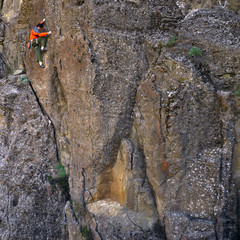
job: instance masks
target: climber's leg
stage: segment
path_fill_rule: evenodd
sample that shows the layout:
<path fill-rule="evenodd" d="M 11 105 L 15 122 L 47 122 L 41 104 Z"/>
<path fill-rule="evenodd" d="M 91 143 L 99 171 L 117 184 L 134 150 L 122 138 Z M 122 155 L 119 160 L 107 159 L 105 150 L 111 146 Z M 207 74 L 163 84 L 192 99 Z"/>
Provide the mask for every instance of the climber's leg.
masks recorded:
<path fill-rule="evenodd" d="M 42 62 L 41 50 L 40 49 L 39 44 L 40 46 L 39 39 L 34 39 L 32 45 L 35 49 L 36 53 L 36 61 L 38 62 Z"/>
<path fill-rule="evenodd" d="M 40 37 L 38 38 L 39 42 L 40 47 L 41 45 L 41 50 L 44 51 L 42 50 L 46 50 L 45 46 L 46 48 L 46 44 L 47 38 L 49 36 L 43 36 L 45 37 Z"/>
<path fill-rule="evenodd" d="M 36 46 L 35 51 L 36 49 L 36 56 L 37 62 L 42 62 L 42 60 L 41 51 L 39 46 Z"/>

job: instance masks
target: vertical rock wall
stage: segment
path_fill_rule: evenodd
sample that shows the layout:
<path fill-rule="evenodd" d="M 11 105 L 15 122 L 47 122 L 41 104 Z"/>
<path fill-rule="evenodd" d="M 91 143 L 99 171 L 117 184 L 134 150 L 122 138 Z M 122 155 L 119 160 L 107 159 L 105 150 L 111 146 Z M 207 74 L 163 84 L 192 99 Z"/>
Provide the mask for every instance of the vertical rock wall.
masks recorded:
<path fill-rule="evenodd" d="M 239 6 L 236 1 L 227 1 L 226 5 L 221 1 L 169 1 L 162 0 L 146 1 L 104 1 L 92 0 L 78 1 L 58 0 L 40 1 L 23 1 L 3 2 L 2 17 L 5 26 L 4 55 L 14 70 L 25 66 L 38 100 L 54 125 L 58 155 L 68 174 L 71 200 L 66 204 L 65 211 L 67 216 L 69 239 L 93 238 L 98 239 L 237 239 L 239 218 L 239 185 L 238 123 L 240 104 L 239 99 L 234 94 L 240 84 L 239 73 Z M 25 51 L 26 39 L 31 27 L 35 25 L 44 17 L 46 18 L 46 29 L 54 31 L 48 40 L 48 50 L 43 56 L 46 69 L 40 69 L 34 61 L 34 52 Z M 203 50 L 202 56 L 189 57 L 188 53 L 193 45 Z M 58 207 L 63 209 L 64 201 L 59 200 Z M 10 34 L 20 41 L 11 42 Z M 170 45 L 169 41 L 173 36 L 177 38 Z M 14 48 L 20 53 L 15 55 Z"/>
<path fill-rule="evenodd" d="M 54 137 L 53 129 L 49 120 L 42 112 L 29 84 L 25 81 L 20 81 L 19 77 L 7 77 L 0 80 L 0 97 L 1 101 L 0 108 L 0 197 L 1 201 L 0 220 L 0 233 L 1 239 L 68 239 L 63 222 L 66 222 L 65 217 L 64 208 L 67 195 L 62 194 L 63 191 L 60 186 L 54 183 L 57 174 L 56 167 L 58 162 Z"/>

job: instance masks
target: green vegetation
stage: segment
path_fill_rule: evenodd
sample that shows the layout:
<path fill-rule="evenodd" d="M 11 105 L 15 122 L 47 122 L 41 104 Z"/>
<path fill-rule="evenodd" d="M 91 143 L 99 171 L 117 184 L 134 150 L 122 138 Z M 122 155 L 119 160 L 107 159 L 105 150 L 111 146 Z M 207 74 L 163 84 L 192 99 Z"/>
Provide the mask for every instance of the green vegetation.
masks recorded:
<path fill-rule="evenodd" d="M 166 45 L 168 47 L 173 47 L 176 43 L 176 37 L 172 36 L 171 36 Z"/>
<path fill-rule="evenodd" d="M 189 56 L 191 57 L 200 55 L 201 57 L 203 55 L 203 51 L 198 47 L 192 47 L 188 53 Z"/>
<path fill-rule="evenodd" d="M 86 215 L 84 205 L 77 202 L 71 200 L 72 208 L 73 211 L 77 219 L 81 218 L 79 217 L 84 217 Z"/>
<path fill-rule="evenodd" d="M 67 191 L 69 190 L 68 177 L 65 170 L 64 165 L 63 167 L 62 163 L 60 163 L 56 166 L 56 170 L 58 170 L 58 174 L 57 172 L 58 177 L 55 180 L 55 182 L 59 184 L 63 191 Z"/>
<path fill-rule="evenodd" d="M 158 46 L 161 48 L 166 47 L 173 47 L 176 43 L 176 39 L 177 41 L 176 37 L 172 36 L 171 36 L 166 44 L 165 44 L 161 41 L 158 42 Z"/>
<path fill-rule="evenodd" d="M 63 167 L 62 163 L 59 163 L 56 167 L 55 169 L 59 170 L 58 171 L 58 178 L 60 179 L 61 178 L 65 178 L 66 174 L 66 172 L 64 166 Z"/>
<path fill-rule="evenodd" d="M 24 82 L 29 82 L 29 78 L 28 80 L 27 76 L 23 76 L 19 78 L 19 84 L 22 84 Z"/>
<path fill-rule="evenodd" d="M 162 48 L 164 47 L 164 44 L 160 41 L 159 40 L 158 45 L 161 49 Z"/>
<path fill-rule="evenodd" d="M 55 56 L 55 52 L 52 52 L 51 57 L 52 57 L 52 61 L 54 61 Z"/>
<path fill-rule="evenodd" d="M 58 169 L 57 176 L 58 177 L 53 178 L 52 176 L 48 176 L 48 180 L 51 185 L 57 184 L 62 188 L 60 189 L 64 192 L 68 192 L 69 191 L 68 176 L 66 173 L 64 166 L 63 167 L 62 163 L 59 163 L 55 168 L 57 171 Z"/>
<path fill-rule="evenodd" d="M 235 95 L 238 97 L 240 97 L 240 86 L 239 84 L 238 91 L 235 92 Z"/>
<path fill-rule="evenodd" d="M 8 73 L 9 74 L 13 74 L 13 71 L 9 65 L 6 65 L 6 69 Z"/>
<path fill-rule="evenodd" d="M 88 226 L 81 225 L 80 227 L 80 231 L 83 238 L 87 240 L 91 240 L 92 238 L 91 232 Z"/>
<path fill-rule="evenodd" d="M 51 185 L 54 185 L 54 180 L 52 176 L 48 176 L 48 180 Z"/>

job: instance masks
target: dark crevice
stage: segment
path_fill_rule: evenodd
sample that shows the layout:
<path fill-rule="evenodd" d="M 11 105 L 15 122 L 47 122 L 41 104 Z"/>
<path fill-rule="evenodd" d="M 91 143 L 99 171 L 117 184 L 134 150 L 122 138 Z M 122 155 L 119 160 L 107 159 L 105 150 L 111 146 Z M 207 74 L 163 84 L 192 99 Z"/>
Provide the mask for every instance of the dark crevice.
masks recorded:
<path fill-rule="evenodd" d="M 30 81 L 29 80 L 29 85 L 41 111 L 43 115 L 47 117 L 47 119 L 48 119 L 53 131 L 53 137 L 55 145 L 56 153 L 56 157 L 58 162 L 61 163 L 60 157 L 59 155 L 59 151 L 57 143 L 56 130 L 54 125 L 50 117 L 46 112 L 41 104 L 39 99 Z M 66 202 L 72 199 L 71 198 L 69 186 L 68 181 L 68 175 L 67 175 L 62 179 L 55 180 L 61 188 L 62 194 L 63 194 L 65 198 L 65 202 Z"/>
<path fill-rule="evenodd" d="M 196 70 L 197 70 L 201 77 L 202 81 L 206 84 L 208 83 L 209 84 L 213 87 L 215 92 L 218 90 L 218 86 L 215 84 L 214 83 L 210 75 L 210 71 L 207 66 L 202 63 L 197 61 L 196 59 L 194 62 Z"/>
<path fill-rule="evenodd" d="M 98 229 L 98 223 L 94 214 L 92 214 L 92 215 L 95 220 L 95 225 L 96 223 L 95 230 L 96 234 L 97 233 L 101 240 L 105 240 L 104 239 Z"/>
<path fill-rule="evenodd" d="M 134 146 L 134 149 L 138 151 L 141 156 L 141 158 L 143 162 L 142 170 L 144 173 L 143 177 L 143 181 L 141 185 L 143 188 L 144 184 L 147 184 L 150 190 L 151 194 L 153 198 L 153 202 L 157 212 L 156 194 L 153 187 L 148 178 L 147 173 L 146 161 L 144 151 L 142 147 L 141 148 L 140 143 L 137 143 L 137 146 Z M 158 222 L 155 225 L 151 232 L 152 232 L 158 236 L 159 238 L 160 239 L 165 240 L 166 238 L 165 227 L 162 225 L 160 220 L 158 218 Z M 144 233 L 147 233 L 143 229 L 132 221 L 127 214 L 128 219 Z M 137 130 L 136 128 L 136 133 L 138 136 Z"/>
<path fill-rule="evenodd" d="M 85 196 L 86 188 L 85 183 L 86 185 L 85 180 L 85 170 L 83 167 L 81 173 L 83 179 L 82 182 L 82 194 L 81 192 L 82 197 L 81 201 L 83 205 L 85 211 L 86 211 L 86 207 Z"/>
<path fill-rule="evenodd" d="M 238 187 L 239 184 L 235 184 L 237 185 L 236 190 L 236 196 L 237 200 L 236 198 L 237 203 L 236 205 L 237 221 L 237 239 L 240 239 L 240 201 L 239 196 L 240 198 L 239 194 L 240 194 Z"/>
<path fill-rule="evenodd" d="M 82 6 L 85 2 L 85 0 L 76 0 L 75 3 L 76 6 Z"/>
<path fill-rule="evenodd" d="M 54 67 L 53 75 L 52 76 L 51 80 L 50 93 L 52 105 L 54 110 L 60 115 L 64 114 L 67 110 L 67 104 L 64 93 L 64 89 L 59 79 L 58 72 L 56 67 Z M 57 108 L 54 106 L 59 105 Z M 58 103 L 60 104 L 55 104 Z M 61 119 L 61 116 L 60 117 Z"/>
<path fill-rule="evenodd" d="M 62 62 L 60 58 L 59 63 L 60 70 L 62 70 Z"/>
<path fill-rule="evenodd" d="M 222 177 L 223 173 L 223 158 L 221 154 L 220 160 L 219 173 L 219 181 L 221 185 L 222 183 L 223 175 Z"/>
<path fill-rule="evenodd" d="M 51 119 L 44 109 L 40 102 L 40 101 L 30 81 L 29 80 L 29 85 L 35 97 L 41 111 L 43 115 L 47 117 L 53 130 L 53 136 L 55 144 L 56 151 L 56 155 L 58 162 L 60 162 L 59 151 L 57 143 L 56 132 L 54 125 Z"/>
<path fill-rule="evenodd" d="M 7 203 L 6 216 L 8 228 L 9 229 L 8 234 L 8 239 L 11 239 L 11 225 L 9 217 L 10 213 L 9 209 L 10 205 L 10 194 L 8 189 L 8 195 L 7 196 L 8 200 Z"/>
<path fill-rule="evenodd" d="M 72 216 L 78 225 L 80 226 L 80 223 L 78 218 L 74 210 L 73 201 L 70 200 L 70 206 L 72 214 Z"/>
<path fill-rule="evenodd" d="M 133 148 L 133 149 L 131 153 L 131 161 L 130 159 L 131 166 L 131 170 L 133 170 L 133 163 L 135 151 L 135 146 L 133 145 L 132 144 Z"/>
<path fill-rule="evenodd" d="M 138 228 L 143 232 L 144 232 L 143 228 L 137 224 L 129 217 L 128 212 L 127 210 L 125 211 L 128 219 L 132 224 Z"/>
<path fill-rule="evenodd" d="M 0 3 L 1 10 L 3 8 L 4 0 L 1 0 Z"/>
<path fill-rule="evenodd" d="M 214 227 L 215 239 L 218 240 L 219 238 L 218 239 L 217 226 L 217 221 L 215 219 L 214 223 Z"/>

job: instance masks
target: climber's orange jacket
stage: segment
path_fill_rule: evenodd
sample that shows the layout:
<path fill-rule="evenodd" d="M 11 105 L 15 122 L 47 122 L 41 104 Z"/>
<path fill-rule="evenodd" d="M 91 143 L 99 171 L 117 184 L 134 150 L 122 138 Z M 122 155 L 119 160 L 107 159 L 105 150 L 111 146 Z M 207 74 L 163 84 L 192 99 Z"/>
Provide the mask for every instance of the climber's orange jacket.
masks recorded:
<path fill-rule="evenodd" d="M 30 36 L 30 40 L 40 38 L 38 37 L 43 37 L 47 35 L 47 32 L 42 32 L 36 27 L 34 27 L 31 31 Z M 44 22 L 45 21 L 41 21 L 40 24 L 43 24 Z"/>
<path fill-rule="evenodd" d="M 30 39 L 30 40 L 40 38 L 38 37 L 43 37 L 47 35 L 47 32 L 40 32 L 40 30 L 36 27 L 35 27 L 31 30 Z"/>

